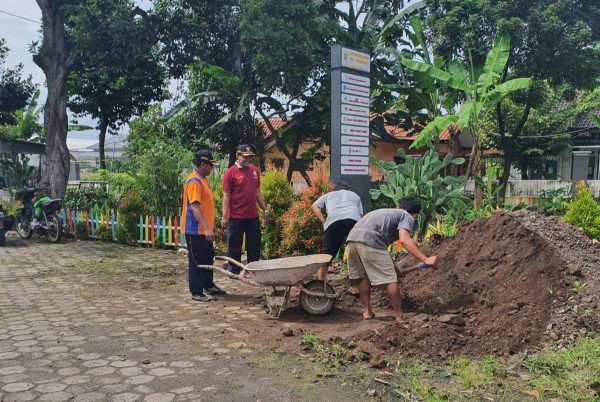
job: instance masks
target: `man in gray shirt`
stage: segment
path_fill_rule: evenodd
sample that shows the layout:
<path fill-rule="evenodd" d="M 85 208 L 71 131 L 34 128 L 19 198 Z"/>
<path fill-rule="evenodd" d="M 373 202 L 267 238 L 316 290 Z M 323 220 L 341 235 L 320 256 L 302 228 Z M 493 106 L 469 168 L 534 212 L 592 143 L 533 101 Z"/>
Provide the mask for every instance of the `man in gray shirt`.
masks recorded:
<path fill-rule="evenodd" d="M 359 196 L 351 190 L 348 184 L 343 181 L 330 184 L 331 191 L 323 195 L 312 204 L 311 209 L 324 226 L 324 233 L 322 245 L 322 252 L 331 255 L 333 260 L 346 240 L 347 235 L 361 217 L 363 213 L 362 203 Z M 320 268 L 317 274 L 318 279 L 325 280 L 328 267 Z M 324 219 L 321 209 L 325 209 L 328 218 Z"/>
<path fill-rule="evenodd" d="M 399 201 L 398 209 L 381 209 L 370 212 L 359 221 L 350 232 L 347 239 L 349 279 L 359 279 L 359 293 L 363 310 L 363 319 L 370 319 L 375 316 L 373 312 L 370 300 L 371 286 L 386 285 L 387 294 L 395 313 L 395 319 L 399 322 L 406 321 L 402 311 L 398 287 L 397 269 L 387 249 L 388 245 L 399 239 L 406 250 L 427 265 L 434 267 L 437 263 L 437 257 L 424 255 L 411 239 L 414 223 L 414 219 L 421 209 L 421 204 L 418 198 L 408 197 Z"/>

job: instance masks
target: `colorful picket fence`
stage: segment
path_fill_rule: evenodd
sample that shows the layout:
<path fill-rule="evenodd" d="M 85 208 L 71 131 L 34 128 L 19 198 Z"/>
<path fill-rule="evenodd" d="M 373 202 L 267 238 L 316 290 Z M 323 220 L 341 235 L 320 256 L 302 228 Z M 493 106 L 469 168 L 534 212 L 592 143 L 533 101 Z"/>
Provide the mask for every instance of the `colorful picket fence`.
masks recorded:
<path fill-rule="evenodd" d="M 137 241 L 138 244 L 144 245 L 150 245 L 154 244 L 155 239 L 160 236 L 166 246 L 172 246 L 176 248 L 186 248 L 186 243 L 184 235 L 180 231 L 181 217 L 173 217 L 147 216 L 139 216 L 137 226 L 139 235 Z M 117 219 L 117 214 L 113 211 L 102 213 L 91 213 L 87 211 L 73 211 L 62 209 L 61 216 L 68 234 L 75 234 L 75 225 L 79 222 L 84 222 L 87 236 L 93 239 L 97 238 L 96 234 L 97 228 L 103 225 L 110 227 L 113 240 L 117 240 L 115 234 Z"/>

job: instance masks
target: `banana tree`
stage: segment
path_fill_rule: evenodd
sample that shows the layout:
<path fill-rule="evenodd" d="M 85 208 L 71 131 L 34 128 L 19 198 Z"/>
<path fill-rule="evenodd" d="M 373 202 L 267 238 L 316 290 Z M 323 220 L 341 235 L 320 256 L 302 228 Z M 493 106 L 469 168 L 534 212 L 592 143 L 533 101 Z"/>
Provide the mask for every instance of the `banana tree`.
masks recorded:
<path fill-rule="evenodd" d="M 397 84 L 389 85 L 388 88 L 400 94 L 395 109 L 401 110 L 408 109 L 408 115 L 404 117 L 403 123 L 408 130 L 416 129 L 439 116 L 448 113 L 454 112 L 457 102 L 457 94 L 453 91 L 448 91 L 446 83 L 451 77 L 450 73 L 443 70 L 444 60 L 436 55 L 428 48 L 419 16 L 412 16 L 407 19 L 410 27 L 406 32 L 408 39 L 407 46 L 400 52 L 391 56 L 396 59 L 395 68 L 401 75 L 401 79 Z M 432 136 L 432 140 L 436 146 L 439 141 L 439 132 Z"/>
<path fill-rule="evenodd" d="M 459 106 L 459 111 L 455 113 L 437 116 L 425 126 L 417 136 L 410 148 L 420 148 L 427 144 L 432 137 L 454 125 L 462 130 L 469 130 L 474 139 L 467 169 L 467 177 L 475 176 L 480 179 L 480 169 L 481 143 L 486 133 L 485 122 L 489 115 L 495 113 L 496 104 L 509 94 L 521 90 L 529 88 L 532 83 L 532 78 L 518 78 L 499 83 L 509 57 L 510 43 L 510 37 L 505 32 L 496 39 L 493 47 L 488 54 L 484 66 L 474 66 L 471 61 L 467 74 L 458 60 L 451 60 L 446 70 L 435 69 L 423 62 L 415 61 L 405 66 L 414 71 L 423 71 L 443 84 L 457 92 L 462 101 Z M 482 191 L 476 180 L 475 203 L 475 208 L 479 209 L 481 205 Z"/>
<path fill-rule="evenodd" d="M 436 210 L 451 209 L 464 209 L 466 200 L 461 195 L 465 180 L 465 177 L 440 176 L 443 170 L 452 165 L 460 165 L 465 162 L 465 158 L 454 158 L 452 153 L 449 153 L 441 160 L 439 154 L 431 145 L 427 152 L 422 156 L 407 156 L 403 149 L 398 149 L 398 156 L 405 161 L 400 164 L 390 161 L 381 161 L 371 156 L 370 161 L 377 166 L 382 172 L 384 179 L 379 188 L 370 190 L 371 197 L 375 200 L 385 196 L 395 206 L 403 197 L 414 196 L 419 197 L 422 203 L 422 208 L 416 222 L 417 231 L 420 236 L 424 235 L 428 225 L 436 214 Z"/>

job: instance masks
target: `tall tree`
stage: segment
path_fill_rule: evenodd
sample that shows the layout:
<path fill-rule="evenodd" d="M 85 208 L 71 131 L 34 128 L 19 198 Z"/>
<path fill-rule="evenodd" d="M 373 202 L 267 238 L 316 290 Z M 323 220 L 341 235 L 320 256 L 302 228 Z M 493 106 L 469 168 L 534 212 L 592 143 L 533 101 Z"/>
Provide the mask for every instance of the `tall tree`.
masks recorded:
<path fill-rule="evenodd" d="M 89 0 L 68 23 L 67 33 L 73 52 L 77 57 L 69 75 L 68 83 L 70 95 L 69 108 L 75 113 L 81 115 L 90 115 L 99 120 L 99 156 L 101 169 L 106 167 L 104 144 L 107 132 L 116 130 L 129 121 L 132 116 L 139 115 L 154 101 L 162 101 L 165 97 L 164 85 L 167 73 L 160 63 L 156 39 L 144 13 L 136 8 L 132 0 L 107 1 L 103 0 Z"/>
<path fill-rule="evenodd" d="M 225 31 L 218 27 L 210 34 L 211 41 L 202 42 L 199 37 L 188 34 L 179 41 L 176 50 L 199 47 L 200 71 L 212 70 L 215 65 L 225 72 L 220 77 L 227 81 L 234 76 L 237 83 L 228 97 L 235 102 L 214 108 L 214 80 L 203 78 L 195 82 L 200 84 L 180 106 L 187 108 L 194 106 L 210 113 L 200 113 L 203 117 L 212 116 L 211 124 L 205 123 L 201 127 L 221 127 L 219 144 L 230 144 L 236 133 L 231 133 L 228 128 L 248 123 L 247 130 L 237 130 L 238 133 L 252 133 L 261 144 L 262 129 L 257 130 L 255 113 L 262 118 L 268 132 L 278 148 L 289 161 L 288 178 L 295 171 L 299 171 L 308 183 L 310 179 L 305 168 L 304 156 L 300 152 L 300 145 L 313 142 L 312 151 L 328 141 L 329 133 L 329 45 L 338 42 L 347 46 L 363 48 L 375 52 L 373 80 L 385 84 L 385 77 L 391 77 L 391 64 L 383 52 L 386 46 L 392 49 L 401 39 L 400 18 L 393 17 L 394 1 L 372 0 L 361 2 L 356 10 L 354 1 L 341 2 L 332 0 L 320 2 L 305 0 L 298 2 L 266 0 L 244 0 L 215 2 L 227 9 L 240 10 L 232 13 L 221 11 L 217 15 L 228 15 L 226 27 L 236 27 Z M 178 29 L 183 33 L 204 31 L 214 18 L 201 16 L 206 10 L 197 2 L 196 8 L 178 10 L 190 0 L 160 0 L 157 6 L 157 15 L 171 15 L 184 24 L 193 21 L 184 31 L 181 24 Z M 227 60 L 212 50 L 212 44 L 226 41 L 229 54 Z M 269 122 L 272 117 L 291 120 L 283 130 L 278 130 Z M 158 11 L 160 4 L 170 4 L 168 11 Z M 292 117 L 289 112 L 290 104 L 298 107 Z M 347 11 L 337 7 L 338 3 L 345 3 Z M 386 102 L 374 102 L 384 110 Z M 219 103 L 225 97 L 219 88 Z M 169 54 L 168 61 L 177 59 Z M 175 47 L 166 45 L 171 51 Z M 180 57 L 180 61 L 191 58 Z M 234 149 L 223 151 L 234 153 Z"/>
<path fill-rule="evenodd" d="M 544 178 L 551 179 L 556 178 L 556 170 L 547 174 L 549 164 L 556 164 L 556 157 L 572 143 L 572 134 L 568 131 L 572 128 L 578 114 L 577 99 L 566 100 L 566 87 L 554 87 L 546 82 L 542 82 L 540 93 L 543 99 L 532 108 L 528 119 L 523 128 L 521 135 L 515 140 L 514 145 L 510 153 L 512 165 L 520 169 L 522 179 L 530 178 L 528 171 L 538 171 Z M 524 106 L 507 97 L 502 101 L 501 105 L 508 128 L 517 125 L 516 119 L 521 117 Z M 489 120 L 492 127 L 488 132 L 487 139 L 490 148 L 501 149 L 497 115 L 492 115 Z"/>
<path fill-rule="evenodd" d="M 504 170 L 502 178 L 502 198 L 505 191 L 514 157 L 513 153 L 533 108 L 544 103 L 542 80 L 554 85 L 567 84 L 577 88 L 590 88 L 596 86 L 600 77 L 600 17 L 600 4 L 595 0 L 541 0 L 537 1 L 523 0 L 428 0 L 428 13 L 426 23 L 434 47 L 447 59 L 459 54 L 466 61 L 470 53 L 476 66 L 482 61 L 492 45 L 492 39 L 500 32 L 510 32 L 511 46 L 508 60 L 501 81 L 516 77 L 532 77 L 537 84 L 532 85 L 525 95 L 512 99 L 522 105 L 520 116 L 509 126 L 502 103 L 497 104 L 496 111 L 501 145 L 504 155 Z"/>
<path fill-rule="evenodd" d="M 25 107 L 31 98 L 35 91 L 35 85 L 33 84 L 31 76 L 25 77 L 23 71 L 23 65 L 20 64 L 13 68 L 7 68 L 3 67 L 9 50 L 6 46 L 6 42 L 4 38 L 0 38 L 0 125 L 11 125 L 16 123 L 15 112 Z"/>
<path fill-rule="evenodd" d="M 448 65 L 448 71 L 432 68 L 428 63 L 416 61 L 406 66 L 416 71 L 425 71 L 438 81 L 459 92 L 462 101 L 457 113 L 438 116 L 426 125 L 417 136 L 410 148 L 422 147 L 430 141 L 432 136 L 436 136 L 441 132 L 455 124 L 461 129 L 468 129 L 474 139 L 467 169 L 467 177 L 474 173 L 475 179 L 475 208 L 479 210 L 482 200 L 482 190 L 480 184 L 480 170 L 479 166 L 481 151 L 481 146 L 486 134 L 486 117 L 493 113 L 495 106 L 510 94 L 530 87 L 532 83 L 531 78 L 518 78 L 501 82 L 502 75 L 509 57 L 510 41 L 508 34 L 503 34 L 498 37 L 482 65 L 474 65 L 471 61 L 469 70 L 467 74 L 458 60 L 454 59 Z"/>
<path fill-rule="evenodd" d="M 43 70 L 46 77 L 46 83 L 48 90 L 48 95 L 44 111 L 44 128 L 46 140 L 45 165 L 41 176 L 40 186 L 47 188 L 51 194 L 62 198 L 65 192 L 69 173 L 69 154 L 66 142 L 68 120 L 67 119 L 67 79 L 68 73 L 74 61 L 73 55 L 69 52 L 64 24 L 65 18 L 64 7 L 66 3 L 76 4 L 78 0 L 35 0 L 42 11 L 42 43 L 41 47 L 33 49 L 34 53 L 33 61 Z"/>

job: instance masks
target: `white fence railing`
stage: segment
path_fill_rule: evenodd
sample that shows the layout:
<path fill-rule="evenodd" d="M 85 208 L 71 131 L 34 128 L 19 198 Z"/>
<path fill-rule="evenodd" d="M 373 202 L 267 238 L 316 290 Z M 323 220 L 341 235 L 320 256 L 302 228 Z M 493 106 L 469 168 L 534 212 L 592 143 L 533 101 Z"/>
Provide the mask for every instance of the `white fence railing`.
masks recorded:
<path fill-rule="evenodd" d="M 565 189 L 568 194 L 573 194 L 575 189 L 576 181 L 544 180 L 509 180 L 506 196 L 511 197 L 538 198 L 544 192 L 561 189 Z M 585 182 L 591 190 L 595 197 L 600 197 L 600 180 L 589 180 Z M 466 191 L 473 191 L 474 187 L 474 181 L 468 181 L 466 185 Z"/>

